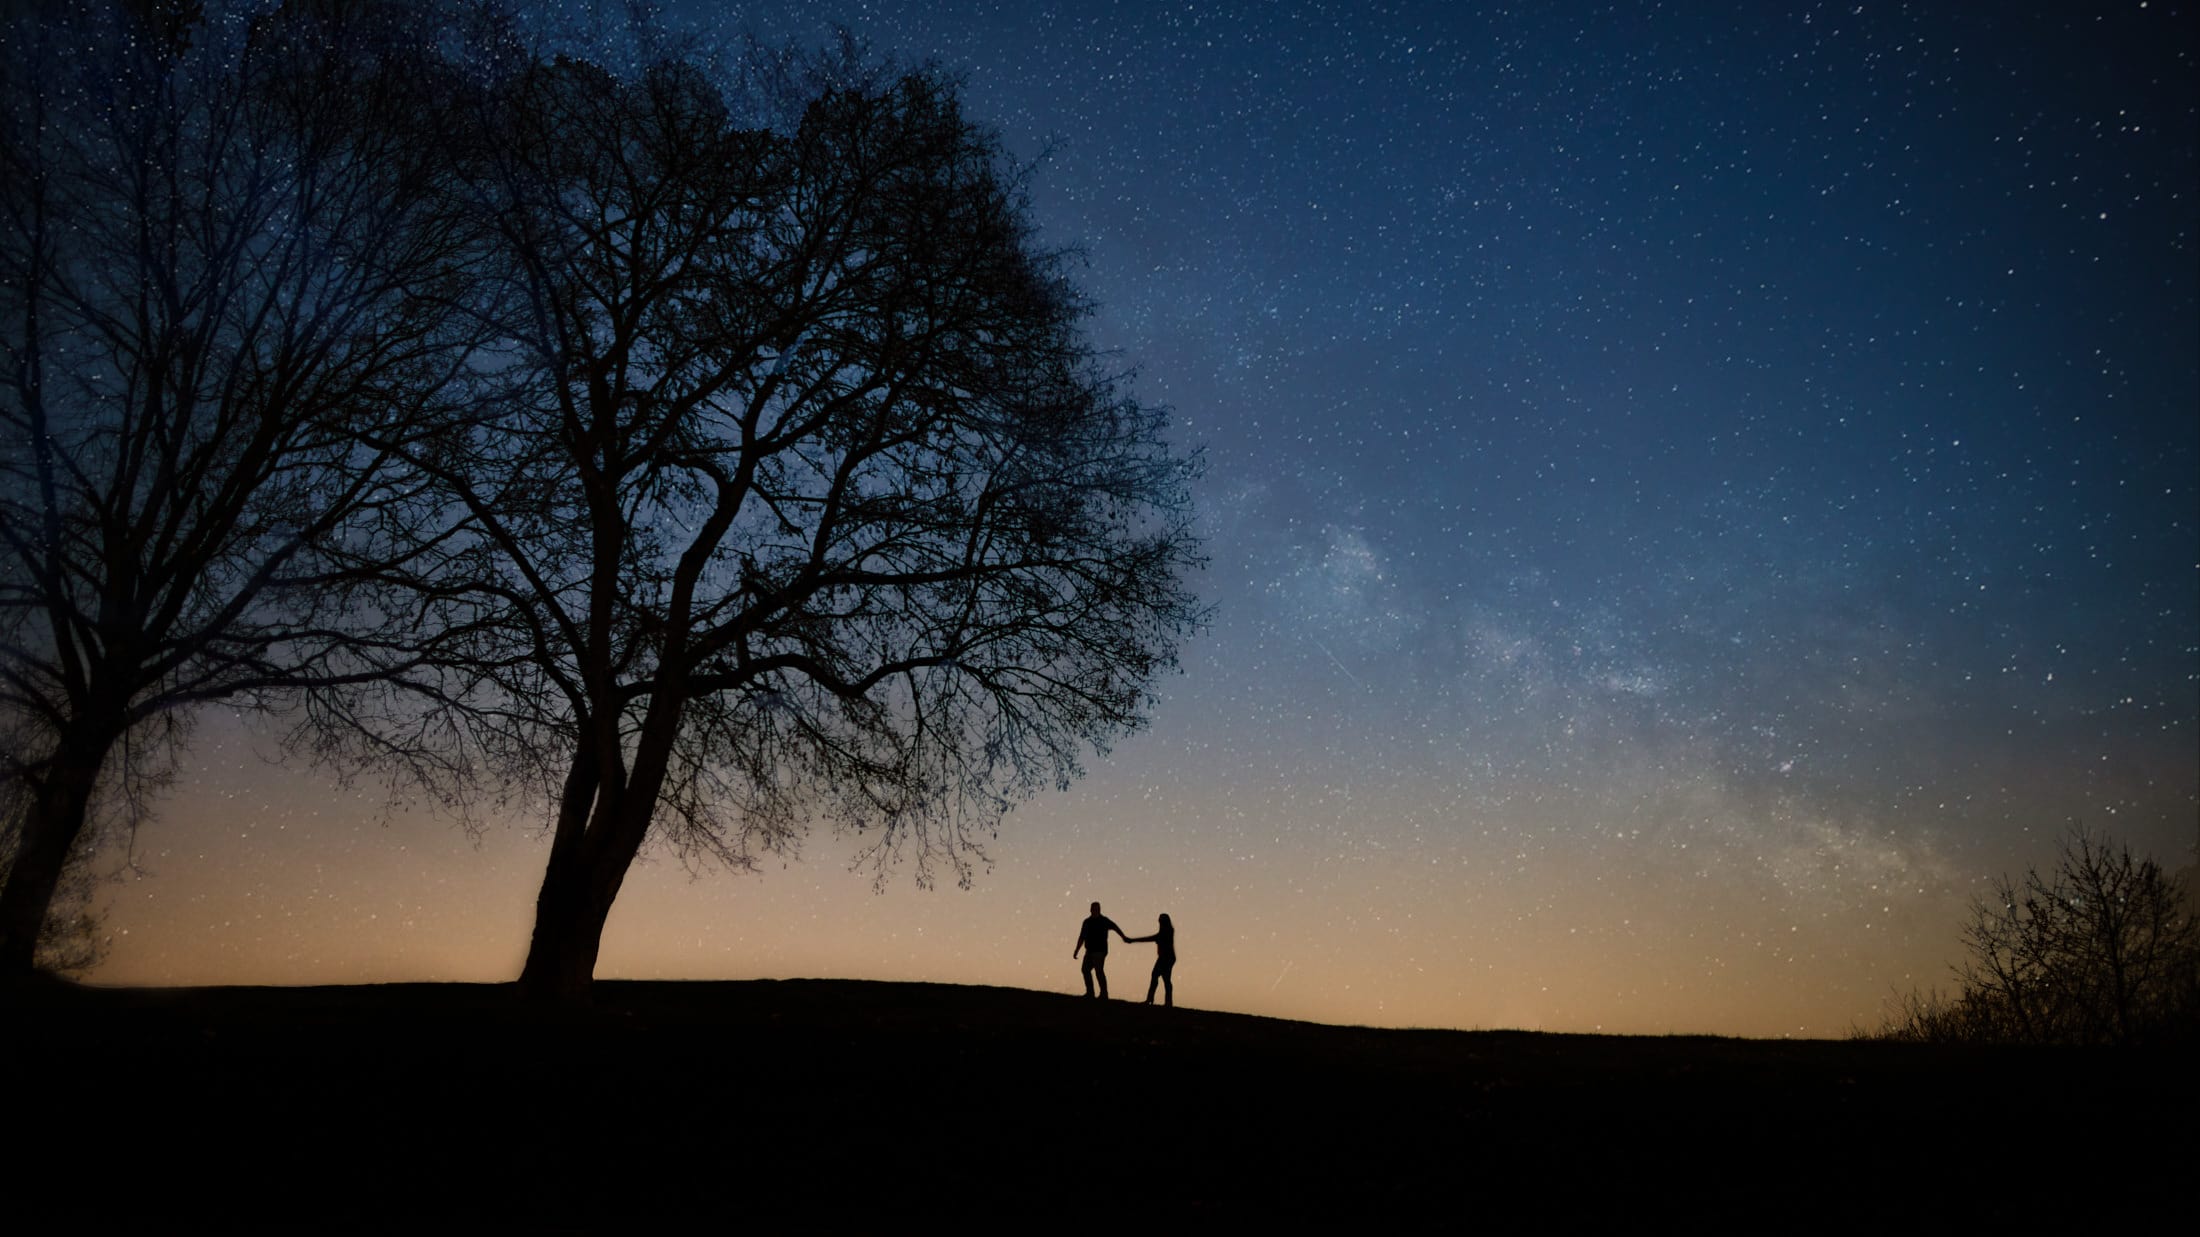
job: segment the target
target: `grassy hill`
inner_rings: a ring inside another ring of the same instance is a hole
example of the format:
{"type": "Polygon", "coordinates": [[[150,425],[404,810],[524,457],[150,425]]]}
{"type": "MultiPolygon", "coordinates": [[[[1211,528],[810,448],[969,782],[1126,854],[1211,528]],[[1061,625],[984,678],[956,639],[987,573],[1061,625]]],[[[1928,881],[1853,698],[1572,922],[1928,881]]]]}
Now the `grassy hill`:
{"type": "Polygon", "coordinates": [[[2,1032],[9,1110],[29,1140],[5,1159],[9,1215],[39,1217],[42,1232],[176,1218],[313,1230],[427,1220],[453,1227],[595,1230],[681,1221],[859,1226],[920,1217],[998,1227],[1035,1220],[1078,1228],[1187,1227],[1269,1220],[1429,1219],[1448,1224],[1628,1223],[1655,1216],[1728,1226],[1886,1226],[2140,1215],[2182,1197],[2194,1157],[2195,1077],[2185,1054],[1959,1049],[1910,1045],[1345,1028],[996,988],[802,980],[601,984],[592,1010],[535,1008],[497,986],[47,991],[12,1000],[2,1032]]]}

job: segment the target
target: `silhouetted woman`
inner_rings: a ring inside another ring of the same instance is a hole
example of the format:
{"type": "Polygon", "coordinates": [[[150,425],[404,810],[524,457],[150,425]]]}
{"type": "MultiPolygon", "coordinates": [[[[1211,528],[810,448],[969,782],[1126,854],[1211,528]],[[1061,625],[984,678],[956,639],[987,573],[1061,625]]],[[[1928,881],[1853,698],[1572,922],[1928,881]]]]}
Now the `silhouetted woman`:
{"type": "Polygon", "coordinates": [[[1149,991],[1143,1003],[1152,1004],[1156,984],[1163,987],[1165,1006],[1173,1007],[1173,967],[1176,960],[1173,925],[1168,914],[1164,913],[1159,916],[1159,924],[1155,934],[1134,938],[1126,937],[1126,943],[1154,942],[1157,946],[1157,956],[1149,982],[1149,991]]]}

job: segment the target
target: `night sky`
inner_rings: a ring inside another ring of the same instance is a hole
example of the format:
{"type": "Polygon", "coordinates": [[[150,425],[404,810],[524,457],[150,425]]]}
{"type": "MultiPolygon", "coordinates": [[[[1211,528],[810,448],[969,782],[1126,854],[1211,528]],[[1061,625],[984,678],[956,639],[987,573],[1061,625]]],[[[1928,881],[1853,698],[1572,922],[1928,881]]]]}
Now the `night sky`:
{"type": "MultiPolygon", "coordinates": [[[[2056,836],[2080,820],[2182,868],[2200,831],[2200,265],[2196,265],[2196,29],[2185,4],[1202,4],[844,3],[673,6],[671,21],[811,41],[840,21],[879,51],[964,72],[970,108],[1034,166],[1033,210],[1048,244],[1080,246],[1094,332],[1209,461],[1198,495],[1211,565],[1196,585],[1216,609],[1152,717],[1072,787],[1012,812],[972,890],[873,889],[845,841],[820,828],[793,865],[692,875],[667,856],[633,874],[612,917],[598,975],[702,978],[822,975],[1082,990],[1069,947],[1092,899],[1135,935],[1173,916],[1184,1004],[1359,1024],[1832,1035],[1875,1021],[1891,990],[1945,982],[1963,906],[1994,875],[2051,859],[2056,836]]],[[[506,980],[518,973],[547,842],[532,818],[491,824],[475,838],[423,809],[382,816],[378,788],[263,762],[274,744],[218,711],[205,717],[177,788],[135,840],[135,872],[107,889],[112,955],[94,979],[130,983],[506,980]]],[[[1150,948],[1116,947],[1116,995],[1141,996],[1150,948]]]]}

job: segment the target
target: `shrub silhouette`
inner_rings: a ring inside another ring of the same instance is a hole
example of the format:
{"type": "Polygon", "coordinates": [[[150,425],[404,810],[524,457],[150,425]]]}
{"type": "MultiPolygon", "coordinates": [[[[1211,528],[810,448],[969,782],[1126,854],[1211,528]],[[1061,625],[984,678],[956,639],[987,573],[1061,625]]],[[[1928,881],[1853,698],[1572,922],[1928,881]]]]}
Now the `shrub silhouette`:
{"type": "Polygon", "coordinates": [[[2000,876],[1989,896],[1974,899],[1962,937],[1968,958],[1954,968],[1959,989],[1952,995],[1930,992],[1901,995],[1878,1036],[1897,1040],[2062,1044],[2126,1044],[2192,1038],[2200,1023],[2200,931],[2183,874],[2173,875],[2098,832],[2079,827],[2064,839],[2053,871],[2028,870],[2020,881],[2000,876]]]}

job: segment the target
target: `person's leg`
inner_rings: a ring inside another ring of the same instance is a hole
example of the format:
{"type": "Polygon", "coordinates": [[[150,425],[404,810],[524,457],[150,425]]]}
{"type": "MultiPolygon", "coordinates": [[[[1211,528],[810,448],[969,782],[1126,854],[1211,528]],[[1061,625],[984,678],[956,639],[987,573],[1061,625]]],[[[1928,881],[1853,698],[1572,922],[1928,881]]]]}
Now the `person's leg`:
{"type": "Polygon", "coordinates": [[[1091,998],[1095,996],[1093,974],[1095,969],[1092,959],[1088,956],[1084,961],[1081,968],[1084,982],[1086,997],[1091,998]]]}
{"type": "Polygon", "coordinates": [[[1104,956],[1095,962],[1093,970],[1098,979],[1099,997],[1103,1001],[1109,999],[1108,983],[1104,967],[1104,956]]]}
{"type": "Polygon", "coordinates": [[[1164,1005],[1173,1008],[1173,965],[1160,970],[1160,977],[1164,987],[1164,1005]]]}
{"type": "Polygon", "coordinates": [[[1149,988],[1143,1003],[1151,1005],[1156,988],[1164,975],[1164,968],[1157,963],[1152,972],[1149,979],[1149,988]]]}

